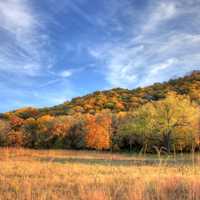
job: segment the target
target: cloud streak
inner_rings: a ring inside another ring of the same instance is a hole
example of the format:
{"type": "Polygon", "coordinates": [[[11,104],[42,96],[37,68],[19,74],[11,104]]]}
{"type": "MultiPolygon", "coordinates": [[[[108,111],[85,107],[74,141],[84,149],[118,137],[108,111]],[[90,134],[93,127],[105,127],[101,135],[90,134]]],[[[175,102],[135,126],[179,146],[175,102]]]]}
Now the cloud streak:
{"type": "Polygon", "coordinates": [[[42,25],[37,15],[33,11],[29,1],[25,0],[8,0],[0,2],[0,29],[2,40],[0,40],[1,47],[0,58],[0,70],[12,73],[21,73],[27,75],[33,76],[38,75],[41,69],[43,64],[48,64],[43,62],[46,53],[44,49],[47,39],[48,41],[47,35],[41,33],[40,30],[42,25]]]}
{"type": "Polygon", "coordinates": [[[178,11],[175,2],[168,2],[162,1],[164,2],[157,2],[157,4],[156,5],[152,5],[152,7],[149,12],[150,12],[148,18],[147,22],[143,25],[142,30],[145,33],[151,32],[157,29],[158,26],[166,22],[171,19],[172,19],[178,15],[178,11]]]}
{"type": "MultiPolygon", "coordinates": [[[[133,25],[137,31],[132,31],[131,29],[124,26],[123,30],[129,33],[129,36],[125,38],[118,38],[118,42],[113,42],[107,41],[103,44],[100,44],[89,48],[89,54],[98,60],[106,67],[102,71],[106,71],[105,75],[110,87],[124,87],[133,88],[137,86],[141,86],[151,84],[154,82],[162,81],[166,80],[175,75],[182,75],[187,72],[196,69],[200,69],[200,60],[198,56],[198,53],[200,49],[200,28],[193,34],[188,28],[191,24],[189,19],[196,13],[198,18],[200,17],[199,13],[197,14],[198,7],[194,8],[192,4],[185,7],[185,2],[175,1],[157,1],[157,3],[149,4],[137,18],[141,19],[141,15],[148,20],[142,23],[135,23],[133,25]],[[185,21],[184,24],[180,23],[180,17],[184,17],[185,21]]],[[[193,24],[193,26],[197,26],[197,24],[193,24]]]]}
{"type": "MultiPolygon", "coordinates": [[[[51,53],[51,38],[50,38],[47,26],[49,22],[45,18],[46,13],[39,13],[42,11],[36,9],[32,3],[28,0],[6,0],[4,1],[0,1],[0,46],[1,44],[0,53],[0,76],[1,84],[0,82],[1,93],[3,97],[7,98],[7,105],[2,105],[0,110],[8,110],[8,108],[13,109],[17,107],[32,105],[38,106],[51,105],[59,103],[72,97],[71,87],[73,86],[68,81],[62,80],[61,75],[50,74],[50,70],[54,71],[54,60],[55,56],[51,53]],[[59,90],[60,92],[59,97],[57,91],[59,90]]],[[[63,76],[67,77],[66,71],[63,76]]]]}

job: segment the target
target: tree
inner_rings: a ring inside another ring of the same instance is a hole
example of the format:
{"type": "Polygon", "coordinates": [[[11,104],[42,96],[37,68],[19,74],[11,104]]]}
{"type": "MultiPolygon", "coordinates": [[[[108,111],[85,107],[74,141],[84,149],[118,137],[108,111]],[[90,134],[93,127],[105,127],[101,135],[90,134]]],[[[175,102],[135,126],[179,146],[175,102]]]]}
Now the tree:
{"type": "Polygon", "coordinates": [[[199,123],[199,107],[190,101],[189,97],[176,95],[175,93],[171,93],[167,95],[167,98],[159,101],[153,102],[148,103],[137,109],[129,115],[123,123],[118,128],[116,136],[118,143],[119,147],[124,148],[128,148],[131,150],[135,149],[139,150],[142,146],[144,151],[153,151],[154,147],[160,148],[164,146],[168,154],[172,149],[189,151],[188,150],[195,147],[199,140],[199,131],[198,127],[199,123]]]}
{"type": "Polygon", "coordinates": [[[23,119],[33,118],[36,117],[39,113],[38,109],[30,107],[26,107],[24,108],[23,108],[16,110],[14,114],[19,117],[23,119]]]}
{"type": "Polygon", "coordinates": [[[170,152],[172,148],[172,146],[182,146],[182,148],[186,147],[189,143],[190,146],[194,146],[196,143],[198,139],[198,134],[199,112],[199,108],[194,103],[193,104],[189,98],[190,97],[176,95],[175,93],[172,93],[168,94],[167,98],[163,100],[156,103],[153,103],[155,110],[156,113],[155,120],[157,123],[155,124],[157,131],[158,129],[161,135],[162,135],[163,143],[168,152],[170,152]]]}
{"type": "Polygon", "coordinates": [[[29,118],[25,120],[23,126],[22,125],[22,130],[26,136],[26,142],[25,146],[31,148],[35,148],[35,144],[37,143],[37,133],[39,129],[39,126],[38,121],[33,118],[29,118]]]}
{"type": "Polygon", "coordinates": [[[93,149],[101,150],[104,149],[109,149],[111,144],[110,144],[111,118],[110,116],[104,113],[94,115],[86,115],[86,120],[85,118],[86,124],[85,122],[86,135],[85,137],[86,147],[93,149]]]}
{"type": "Polygon", "coordinates": [[[68,132],[64,139],[64,147],[66,147],[74,149],[81,149],[85,148],[85,141],[84,139],[85,135],[85,131],[84,127],[85,125],[83,120],[77,120],[71,127],[68,131],[68,132]]]}
{"type": "Polygon", "coordinates": [[[10,120],[10,124],[12,129],[17,130],[23,125],[23,119],[15,115],[11,115],[9,119],[10,120]]]}
{"type": "Polygon", "coordinates": [[[132,113],[128,113],[126,117],[120,122],[118,122],[119,126],[116,133],[114,137],[116,142],[120,148],[124,149],[125,148],[130,150],[131,151],[133,150],[140,151],[142,147],[144,151],[146,151],[147,145],[152,146],[156,143],[157,139],[156,141],[157,136],[154,132],[153,122],[154,118],[153,119],[154,113],[152,109],[151,109],[149,104],[149,106],[148,111],[144,106],[137,109],[133,112],[132,113]],[[151,140],[152,138],[153,136],[153,140],[151,140]]]}
{"type": "Polygon", "coordinates": [[[0,120],[0,146],[6,146],[7,144],[7,134],[11,129],[10,125],[9,124],[6,120],[0,120]]]}
{"type": "Polygon", "coordinates": [[[24,147],[26,142],[26,138],[24,133],[22,131],[18,131],[12,130],[8,133],[7,138],[7,145],[9,146],[20,147],[24,147]]]}
{"type": "Polygon", "coordinates": [[[38,148],[48,148],[52,147],[52,143],[54,138],[54,134],[53,136],[52,132],[54,125],[54,117],[49,115],[47,115],[40,117],[37,121],[38,125],[38,129],[36,133],[36,139],[35,146],[38,148]]]}
{"type": "Polygon", "coordinates": [[[74,125],[78,119],[78,117],[66,116],[59,116],[54,119],[54,122],[52,131],[53,141],[54,139],[53,147],[56,148],[71,148],[69,140],[69,136],[71,132],[71,129],[74,125]]]}

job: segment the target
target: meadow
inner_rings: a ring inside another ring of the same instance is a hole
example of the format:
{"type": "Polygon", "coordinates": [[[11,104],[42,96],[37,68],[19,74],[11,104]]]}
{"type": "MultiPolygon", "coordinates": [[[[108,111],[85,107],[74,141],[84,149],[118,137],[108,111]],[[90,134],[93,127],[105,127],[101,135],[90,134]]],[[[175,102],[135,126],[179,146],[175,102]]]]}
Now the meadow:
{"type": "Polygon", "coordinates": [[[196,200],[200,199],[200,156],[198,153],[194,154],[181,154],[168,156],[131,154],[121,153],[116,153],[92,151],[75,151],[53,150],[32,150],[9,148],[2,148],[0,151],[0,200],[58,200],[62,199],[71,200],[152,200],[182,200],[186,199],[191,200],[196,200]]]}

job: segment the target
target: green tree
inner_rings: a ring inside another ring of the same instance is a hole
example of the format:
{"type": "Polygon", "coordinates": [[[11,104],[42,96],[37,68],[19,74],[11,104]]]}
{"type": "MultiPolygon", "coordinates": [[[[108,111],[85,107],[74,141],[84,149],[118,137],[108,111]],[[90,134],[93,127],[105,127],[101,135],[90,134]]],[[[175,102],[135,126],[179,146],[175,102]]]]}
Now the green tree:
{"type": "Polygon", "coordinates": [[[164,147],[166,148],[169,153],[172,150],[173,146],[178,147],[184,148],[189,145],[190,146],[194,146],[198,140],[198,136],[199,110],[198,106],[191,102],[190,97],[176,95],[175,93],[170,93],[167,98],[163,100],[156,103],[153,103],[156,115],[155,116],[155,127],[160,133],[162,137],[164,147]]]}

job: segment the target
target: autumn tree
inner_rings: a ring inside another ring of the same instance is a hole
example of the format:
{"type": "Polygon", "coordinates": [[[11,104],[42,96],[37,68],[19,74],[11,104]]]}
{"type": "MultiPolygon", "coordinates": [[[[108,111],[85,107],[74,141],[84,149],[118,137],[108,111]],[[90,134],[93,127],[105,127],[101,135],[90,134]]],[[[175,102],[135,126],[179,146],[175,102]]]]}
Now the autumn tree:
{"type": "Polygon", "coordinates": [[[52,132],[54,125],[54,117],[49,115],[45,115],[37,119],[38,126],[38,130],[37,132],[35,146],[38,148],[50,148],[52,146],[52,142],[54,135],[53,136],[52,132]]]}
{"type": "Polygon", "coordinates": [[[129,114],[125,121],[121,123],[117,131],[115,138],[117,138],[118,146],[122,148],[129,148],[130,150],[143,148],[144,151],[152,151],[156,147],[158,148],[165,147],[166,151],[169,152],[173,149],[179,150],[183,150],[187,151],[193,147],[198,143],[199,133],[198,125],[199,121],[199,107],[192,103],[188,97],[176,95],[175,93],[169,93],[167,98],[159,101],[148,103],[137,109],[133,112],[129,114]]]}
{"type": "Polygon", "coordinates": [[[131,113],[128,113],[126,117],[121,122],[119,127],[115,136],[115,139],[119,147],[123,149],[128,148],[131,152],[132,150],[139,151],[143,148],[144,152],[145,150],[146,149],[148,145],[153,145],[153,141],[156,142],[156,135],[154,132],[154,113],[149,108],[148,111],[145,107],[141,107],[131,113]],[[154,139],[155,140],[151,141],[151,140],[152,134],[154,139]]]}
{"type": "Polygon", "coordinates": [[[18,130],[23,124],[23,119],[15,115],[11,115],[9,119],[10,120],[10,124],[13,130],[18,130]]]}
{"type": "Polygon", "coordinates": [[[110,143],[110,139],[111,121],[111,117],[108,115],[104,113],[100,113],[94,116],[92,115],[86,115],[86,120],[85,118],[86,124],[85,123],[86,134],[85,139],[86,143],[86,147],[93,149],[101,150],[104,149],[109,149],[111,144],[110,143]]]}
{"type": "Polygon", "coordinates": [[[11,127],[10,127],[8,122],[5,120],[0,120],[0,146],[6,146],[7,144],[7,134],[11,129],[11,127]]]}
{"type": "Polygon", "coordinates": [[[39,114],[39,113],[38,109],[30,107],[24,107],[26,108],[22,108],[15,111],[14,114],[19,117],[23,119],[34,118],[39,114]]]}
{"type": "Polygon", "coordinates": [[[199,108],[194,103],[193,104],[189,98],[190,97],[176,95],[175,93],[169,93],[167,98],[163,100],[156,103],[153,103],[155,112],[156,113],[155,118],[155,124],[156,130],[158,130],[162,136],[163,144],[169,153],[172,149],[172,146],[175,145],[175,147],[184,148],[189,145],[190,147],[195,145],[198,139],[198,134],[199,112],[199,108]]]}
{"type": "Polygon", "coordinates": [[[71,148],[70,143],[70,138],[71,130],[74,125],[78,119],[78,117],[66,116],[59,116],[54,119],[53,127],[52,132],[52,133],[54,140],[54,145],[53,143],[54,148],[71,148]]]}
{"type": "Polygon", "coordinates": [[[22,125],[22,130],[26,136],[26,145],[24,146],[31,148],[35,148],[35,144],[37,143],[37,135],[38,137],[37,133],[39,129],[39,125],[37,121],[33,118],[29,118],[25,120],[23,126],[22,125]]]}
{"type": "Polygon", "coordinates": [[[26,142],[26,138],[25,134],[21,131],[19,131],[11,130],[7,135],[7,146],[18,147],[24,147],[26,142]]]}
{"type": "Polygon", "coordinates": [[[77,120],[76,121],[76,122],[72,124],[72,125],[68,131],[68,132],[65,137],[64,140],[64,148],[81,149],[85,148],[85,124],[83,120],[81,119],[77,120]]]}

